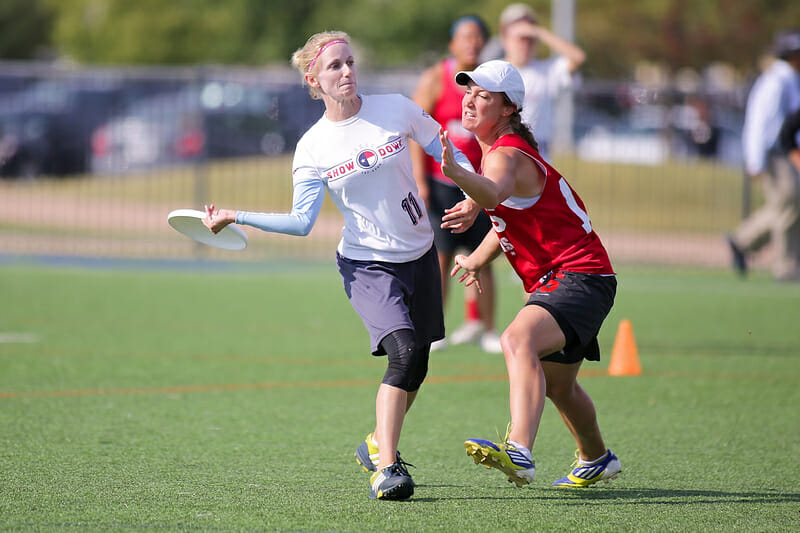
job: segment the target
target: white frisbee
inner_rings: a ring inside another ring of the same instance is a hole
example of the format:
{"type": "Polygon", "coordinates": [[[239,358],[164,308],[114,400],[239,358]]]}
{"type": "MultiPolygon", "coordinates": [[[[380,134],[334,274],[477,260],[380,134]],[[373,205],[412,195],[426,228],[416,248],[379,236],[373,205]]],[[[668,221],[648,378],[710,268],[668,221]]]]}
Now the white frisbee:
{"type": "Polygon", "coordinates": [[[202,222],[206,215],[204,211],[189,209],[179,209],[168,213],[168,222],[175,230],[201,243],[227,250],[242,250],[248,245],[248,237],[241,229],[234,224],[230,224],[216,234],[212,233],[202,222]]]}

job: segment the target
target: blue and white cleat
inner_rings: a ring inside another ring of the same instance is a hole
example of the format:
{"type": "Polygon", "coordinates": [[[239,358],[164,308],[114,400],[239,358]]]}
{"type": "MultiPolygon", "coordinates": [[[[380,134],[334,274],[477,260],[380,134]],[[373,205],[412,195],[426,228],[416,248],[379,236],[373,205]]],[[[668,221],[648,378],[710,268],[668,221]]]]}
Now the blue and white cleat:
{"type": "Polygon", "coordinates": [[[513,445],[505,440],[501,444],[481,439],[470,439],[465,442],[466,454],[471,456],[476,464],[481,464],[488,468],[496,468],[506,474],[509,482],[513,482],[519,487],[530,483],[535,477],[535,463],[513,445]]]}
{"type": "Polygon", "coordinates": [[[406,463],[400,461],[373,473],[370,477],[370,499],[403,500],[410,498],[413,495],[415,484],[412,479],[406,468],[406,463]]]}
{"type": "Polygon", "coordinates": [[[565,477],[560,479],[552,484],[556,487],[574,487],[579,488],[586,487],[600,481],[608,482],[617,477],[621,470],[621,465],[618,457],[608,450],[605,455],[592,463],[587,463],[581,460],[576,450],[576,461],[572,464],[575,468],[565,477]]]}

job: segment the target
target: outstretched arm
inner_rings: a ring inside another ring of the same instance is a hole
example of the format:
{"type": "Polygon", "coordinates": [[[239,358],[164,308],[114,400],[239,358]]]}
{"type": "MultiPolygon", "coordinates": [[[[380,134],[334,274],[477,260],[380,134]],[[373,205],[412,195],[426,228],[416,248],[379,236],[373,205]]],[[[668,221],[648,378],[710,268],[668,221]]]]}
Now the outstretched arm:
{"type": "Polygon", "coordinates": [[[454,148],[445,131],[440,128],[440,137],[442,148],[441,164],[442,172],[453,180],[465,193],[482,207],[486,209],[493,209],[512,194],[514,189],[513,160],[501,151],[496,150],[488,154],[484,159],[484,170],[485,176],[469,171],[456,163],[454,148]]]}
{"type": "Polygon", "coordinates": [[[287,214],[259,213],[222,209],[215,212],[213,204],[206,207],[207,216],[203,219],[204,224],[214,233],[218,232],[230,223],[249,225],[268,232],[279,233],[300,236],[306,236],[311,230],[321,209],[324,198],[324,181],[314,179],[296,182],[294,186],[292,211],[287,214]]]}

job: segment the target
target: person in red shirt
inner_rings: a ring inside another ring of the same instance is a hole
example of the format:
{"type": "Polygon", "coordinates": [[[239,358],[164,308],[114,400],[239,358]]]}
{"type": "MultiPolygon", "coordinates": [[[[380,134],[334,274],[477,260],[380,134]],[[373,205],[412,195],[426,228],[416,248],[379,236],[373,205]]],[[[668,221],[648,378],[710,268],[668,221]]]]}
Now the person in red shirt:
{"type": "MultiPolygon", "coordinates": [[[[474,135],[461,126],[461,103],[465,88],[455,83],[454,76],[459,70],[470,70],[478,66],[480,54],[488,37],[488,30],[483,20],[471,14],[456,19],[451,26],[449,48],[450,56],[426,70],[420,78],[412,99],[449,132],[451,141],[467,157],[474,168],[479,168],[482,155],[481,148],[474,135]]],[[[472,202],[465,199],[463,193],[451,179],[442,174],[439,165],[418,146],[412,145],[415,179],[434,232],[434,241],[438,252],[444,299],[447,299],[450,269],[456,252],[464,251],[471,252],[478,246],[491,225],[488,217],[472,202]],[[461,228],[441,228],[442,217],[451,210],[469,212],[476,217],[474,224],[464,224],[461,228]]],[[[432,344],[432,350],[443,349],[448,344],[462,344],[476,341],[485,352],[501,353],[499,336],[495,329],[495,294],[492,271],[489,267],[484,273],[483,292],[479,294],[473,287],[468,287],[464,293],[465,322],[446,338],[432,344]]]]}
{"type": "MultiPolygon", "coordinates": [[[[481,270],[503,252],[531,295],[528,301],[500,337],[509,378],[511,420],[505,440],[499,443],[481,439],[466,440],[465,447],[476,463],[502,470],[519,487],[532,481],[536,468],[530,453],[537,433],[546,397],[552,400],[578,446],[578,465],[566,476],[554,482],[555,486],[584,487],[601,480],[613,479],[621,470],[619,459],[604,445],[592,400],[576,380],[583,359],[599,360],[597,333],[612,306],[616,292],[616,278],[607,253],[591,224],[584,203],[563,177],[539,155],[535,138],[520,118],[525,90],[520,73],[508,62],[497,60],[484,63],[471,72],[460,71],[454,79],[467,87],[463,102],[462,126],[476,135],[484,154],[481,175],[463,170],[455,162],[448,132],[440,131],[443,148],[442,171],[489,214],[494,228],[471,255],[457,255],[451,274],[467,285],[481,286],[481,270]]],[[[445,223],[459,223],[458,216],[452,216],[445,223]]]]}

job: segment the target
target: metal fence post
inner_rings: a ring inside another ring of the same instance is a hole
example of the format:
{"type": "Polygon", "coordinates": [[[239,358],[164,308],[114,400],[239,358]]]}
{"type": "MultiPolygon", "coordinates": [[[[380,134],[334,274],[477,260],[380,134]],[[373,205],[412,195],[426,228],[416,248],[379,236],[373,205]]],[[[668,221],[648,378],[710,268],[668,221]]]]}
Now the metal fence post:
{"type": "MultiPolygon", "coordinates": [[[[194,205],[198,206],[203,206],[208,201],[208,153],[207,149],[208,139],[208,135],[202,98],[203,96],[202,91],[206,81],[207,76],[203,67],[198,67],[193,70],[192,83],[197,92],[197,97],[196,102],[197,108],[193,110],[194,115],[193,118],[200,126],[200,130],[203,135],[203,141],[201,150],[193,166],[194,185],[193,192],[194,205]]],[[[208,247],[200,243],[196,243],[194,247],[194,256],[201,258],[207,256],[208,247]]]]}
{"type": "MultiPolygon", "coordinates": [[[[574,147],[573,133],[574,111],[574,96],[572,90],[560,93],[555,105],[553,151],[570,152],[574,147]]],[[[575,0],[552,0],[552,22],[554,33],[562,38],[571,42],[575,41],[575,0]]]]}

